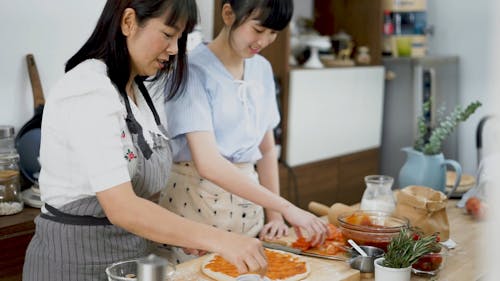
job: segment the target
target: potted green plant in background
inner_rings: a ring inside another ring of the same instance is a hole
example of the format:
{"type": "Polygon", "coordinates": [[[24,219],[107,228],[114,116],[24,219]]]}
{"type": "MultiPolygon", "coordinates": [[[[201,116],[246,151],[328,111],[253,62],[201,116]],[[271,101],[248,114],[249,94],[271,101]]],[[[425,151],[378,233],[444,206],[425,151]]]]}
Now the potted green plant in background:
{"type": "Polygon", "coordinates": [[[405,228],[401,228],[399,235],[393,238],[390,243],[384,256],[375,260],[375,281],[409,281],[411,276],[412,265],[425,255],[432,252],[435,247],[439,246],[437,237],[437,233],[429,236],[415,238],[413,231],[405,228]]]}
{"type": "Polygon", "coordinates": [[[423,114],[417,119],[418,131],[417,138],[413,147],[408,147],[401,149],[407,153],[407,160],[400,170],[398,181],[400,189],[410,185],[423,185],[444,192],[446,181],[446,165],[450,165],[454,168],[457,175],[454,186],[449,194],[452,194],[459,185],[462,171],[460,164],[453,160],[445,159],[442,152],[443,143],[449,135],[453,132],[460,122],[466,121],[481,105],[480,101],[471,102],[465,109],[458,105],[448,116],[438,119],[435,126],[426,121],[424,117],[429,114],[432,100],[423,104],[423,114]]]}

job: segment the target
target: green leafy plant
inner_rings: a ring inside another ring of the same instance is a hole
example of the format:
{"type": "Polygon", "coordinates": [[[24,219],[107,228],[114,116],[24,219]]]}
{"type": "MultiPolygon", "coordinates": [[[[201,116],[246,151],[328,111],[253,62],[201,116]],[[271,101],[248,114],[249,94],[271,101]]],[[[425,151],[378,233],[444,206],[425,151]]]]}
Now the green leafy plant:
{"type": "Polygon", "coordinates": [[[397,237],[393,237],[384,256],[383,266],[393,268],[405,268],[410,266],[418,260],[422,256],[429,253],[435,248],[438,243],[437,234],[435,234],[423,237],[414,238],[414,232],[402,227],[397,237]]]}
{"type": "Polygon", "coordinates": [[[441,153],[444,140],[452,133],[459,123],[467,120],[476,110],[476,109],[482,105],[479,101],[472,102],[464,109],[460,106],[458,106],[447,116],[438,121],[436,126],[432,127],[430,123],[426,121],[424,117],[430,113],[432,99],[423,104],[423,114],[417,119],[418,131],[417,138],[414,145],[414,149],[428,155],[433,155],[441,153]]]}

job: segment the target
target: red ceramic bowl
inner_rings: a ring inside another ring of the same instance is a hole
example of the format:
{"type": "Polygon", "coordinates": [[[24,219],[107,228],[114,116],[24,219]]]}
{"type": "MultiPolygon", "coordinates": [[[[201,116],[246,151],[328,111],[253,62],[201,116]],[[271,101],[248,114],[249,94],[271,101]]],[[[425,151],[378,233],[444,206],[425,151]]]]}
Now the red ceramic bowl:
{"type": "Polygon", "coordinates": [[[401,227],[408,227],[409,223],[408,219],[396,216],[389,213],[377,211],[356,211],[354,212],[344,213],[339,216],[338,219],[339,226],[345,238],[353,240],[360,245],[365,245],[378,247],[386,251],[391,239],[399,234],[401,227]]]}

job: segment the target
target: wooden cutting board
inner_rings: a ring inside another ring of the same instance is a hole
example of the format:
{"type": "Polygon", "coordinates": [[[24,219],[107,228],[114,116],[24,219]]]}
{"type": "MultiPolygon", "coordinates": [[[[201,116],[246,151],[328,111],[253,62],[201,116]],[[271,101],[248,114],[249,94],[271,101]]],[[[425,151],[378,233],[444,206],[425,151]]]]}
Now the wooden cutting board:
{"type": "MultiPolygon", "coordinates": [[[[349,265],[345,262],[324,260],[315,258],[303,257],[311,266],[311,274],[306,278],[302,280],[307,281],[360,281],[360,272],[357,270],[351,269],[349,265]]],[[[177,266],[175,276],[172,281],[215,281],[202,273],[201,268],[204,258],[202,257],[181,264],[177,266]]]]}

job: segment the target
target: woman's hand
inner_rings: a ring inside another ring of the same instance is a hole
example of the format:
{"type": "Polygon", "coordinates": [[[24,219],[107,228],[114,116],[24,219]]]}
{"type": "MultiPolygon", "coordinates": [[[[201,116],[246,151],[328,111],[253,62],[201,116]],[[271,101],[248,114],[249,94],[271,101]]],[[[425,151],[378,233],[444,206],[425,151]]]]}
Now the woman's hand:
{"type": "Polygon", "coordinates": [[[295,206],[290,205],[283,214],[286,220],[295,227],[296,232],[299,237],[303,236],[301,229],[305,230],[313,246],[321,245],[324,241],[326,237],[329,232],[327,225],[327,223],[314,215],[295,206]]]}
{"type": "Polygon", "coordinates": [[[221,242],[218,246],[217,252],[221,254],[222,257],[237,267],[240,274],[243,274],[248,272],[257,273],[261,275],[265,274],[267,270],[267,261],[262,244],[258,239],[230,233],[227,234],[231,234],[227,238],[221,237],[221,242]]]}
{"type": "Polygon", "coordinates": [[[284,221],[283,216],[282,218],[281,214],[277,213],[277,215],[276,215],[271,218],[268,215],[268,223],[264,225],[262,229],[259,234],[259,238],[262,240],[271,240],[278,239],[284,236],[288,236],[289,230],[289,228],[284,221]]]}

